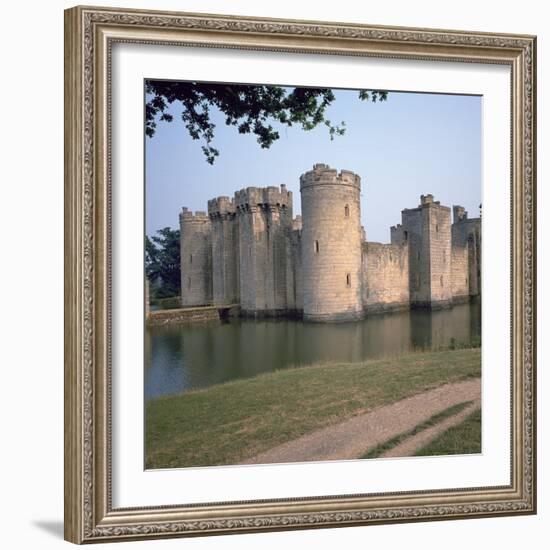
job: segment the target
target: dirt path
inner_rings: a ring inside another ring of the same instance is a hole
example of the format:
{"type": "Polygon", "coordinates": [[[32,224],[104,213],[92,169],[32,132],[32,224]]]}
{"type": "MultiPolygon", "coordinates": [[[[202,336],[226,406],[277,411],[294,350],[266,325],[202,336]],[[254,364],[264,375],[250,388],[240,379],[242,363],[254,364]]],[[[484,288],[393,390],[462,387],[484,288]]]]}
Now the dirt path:
{"type": "MultiPolygon", "coordinates": [[[[341,423],[318,430],[259,454],[243,462],[251,464],[356,459],[366,453],[369,449],[413,428],[438,413],[454,405],[467,401],[479,401],[481,393],[481,379],[472,379],[439,387],[407,398],[392,404],[379,407],[369,412],[352,418],[341,423]]],[[[433,431],[431,437],[433,438],[438,432],[433,431]]]]}
{"type": "Polygon", "coordinates": [[[443,420],[435,425],[425,429],[415,435],[408,438],[399,444],[380,455],[382,458],[412,456],[418,450],[425,446],[437,436],[448,429],[461,423],[480,406],[480,399],[475,399],[472,404],[467,406],[457,414],[443,420]]]}

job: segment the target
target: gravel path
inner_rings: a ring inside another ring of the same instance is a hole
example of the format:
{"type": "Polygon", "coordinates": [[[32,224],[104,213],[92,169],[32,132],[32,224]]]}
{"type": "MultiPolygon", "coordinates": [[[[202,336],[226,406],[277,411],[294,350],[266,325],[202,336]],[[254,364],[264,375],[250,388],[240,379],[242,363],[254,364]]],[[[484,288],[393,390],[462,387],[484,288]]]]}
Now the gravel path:
{"type": "MultiPolygon", "coordinates": [[[[481,382],[479,378],[445,385],[404,399],[395,403],[376,408],[371,411],[354,417],[339,424],[323,428],[254,456],[241,463],[252,464],[355,459],[366,453],[369,449],[413,428],[438,413],[454,405],[471,400],[479,401],[481,394],[481,382]]],[[[432,438],[437,434],[432,433],[432,438]]]]}

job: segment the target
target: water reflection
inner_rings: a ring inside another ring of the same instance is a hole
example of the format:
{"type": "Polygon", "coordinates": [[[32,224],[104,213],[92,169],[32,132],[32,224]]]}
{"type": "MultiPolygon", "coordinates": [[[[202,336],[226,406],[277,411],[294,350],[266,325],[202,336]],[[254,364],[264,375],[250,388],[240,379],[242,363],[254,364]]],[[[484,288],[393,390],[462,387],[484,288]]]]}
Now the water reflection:
{"type": "Polygon", "coordinates": [[[471,343],[480,340],[481,324],[480,303],[456,305],[453,309],[432,312],[422,311],[410,311],[373,316],[360,322],[331,324],[315,324],[289,320],[270,320],[262,321],[232,320],[226,323],[189,326],[151,327],[146,330],[145,345],[146,370],[145,381],[146,399],[208,386],[233,379],[250,377],[260,373],[295,366],[323,362],[350,362],[373,358],[396,355],[416,348],[438,348],[471,343]]]}

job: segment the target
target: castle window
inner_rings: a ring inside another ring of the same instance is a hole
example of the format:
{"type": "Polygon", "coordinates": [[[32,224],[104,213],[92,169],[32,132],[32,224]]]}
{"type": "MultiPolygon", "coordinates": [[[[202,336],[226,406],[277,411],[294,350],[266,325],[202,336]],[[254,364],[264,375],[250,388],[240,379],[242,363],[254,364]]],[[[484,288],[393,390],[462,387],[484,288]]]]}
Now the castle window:
{"type": "Polygon", "coordinates": [[[440,285],[443,286],[443,276],[440,276],[440,285]]]}
{"type": "Polygon", "coordinates": [[[440,225],[436,224],[435,229],[436,232],[439,232],[439,226],[440,225]]]}
{"type": "Polygon", "coordinates": [[[319,241],[317,240],[316,239],[314,243],[314,247],[315,253],[317,253],[318,255],[319,251],[319,241]]]}
{"type": "Polygon", "coordinates": [[[192,264],[193,260],[193,256],[194,255],[190,254],[190,264],[192,264]]]}
{"type": "Polygon", "coordinates": [[[418,251],[417,254],[417,260],[420,261],[420,251],[418,251]]]}
{"type": "Polygon", "coordinates": [[[346,285],[347,287],[351,287],[351,274],[348,273],[346,276],[346,285]]]}
{"type": "Polygon", "coordinates": [[[408,231],[404,231],[403,236],[404,234],[404,241],[406,242],[408,239],[408,231]]]}
{"type": "Polygon", "coordinates": [[[349,209],[349,205],[345,205],[345,217],[349,217],[350,214],[349,209]]]}
{"type": "Polygon", "coordinates": [[[187,285],[189,290],[191,287],[191,279],[189,276],[187,284],[188,283],[188,285],[187,285]]]}

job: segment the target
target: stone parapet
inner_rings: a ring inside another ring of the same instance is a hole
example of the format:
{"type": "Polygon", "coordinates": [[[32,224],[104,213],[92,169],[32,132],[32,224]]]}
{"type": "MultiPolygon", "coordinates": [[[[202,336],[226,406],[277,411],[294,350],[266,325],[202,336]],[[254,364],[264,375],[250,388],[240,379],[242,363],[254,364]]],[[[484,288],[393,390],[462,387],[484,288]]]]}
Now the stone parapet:
{"type": "Polygon", "coordinates": [[[192,223],[196,222],[201,223],[208,222],[209,218],[208,214],[204,211],[197,211],[194,213],[186,207],[182,207],[179,217],[180,217],[180,223],[192,223]]]}
{"type": "Polygon", "coordinates": [[[235,207],[239,210],[245,210],[256,207],[270,207],[268,206],[292,208],[292,192],[287,190],[283,183],[280,187],[272,186],[263,188],[255,187],[248,187],[235,192],[235,207]]]}
{"type": "Polygon", "coordinates": [[[212,219],[234,216],[236,212],[235,204],[233,199],[226,196],[221,196],[208,200],[208,214],[211,220],[212,219]]]}
{"type": "Polygon", "coordinates": [[[311,170],[301,175],[300,180],[300,190],[311,186],[320,185],[336,185],[334,184],[352,186],[359,190],[361,186],[361,178],[353,172],[348,170],[342,170],[339,172],[326,164],[315,164],[311,170]]]}

